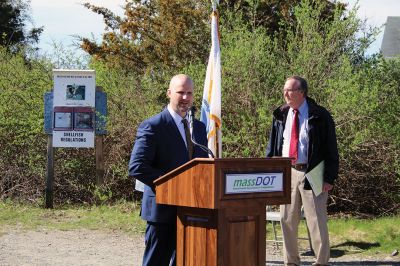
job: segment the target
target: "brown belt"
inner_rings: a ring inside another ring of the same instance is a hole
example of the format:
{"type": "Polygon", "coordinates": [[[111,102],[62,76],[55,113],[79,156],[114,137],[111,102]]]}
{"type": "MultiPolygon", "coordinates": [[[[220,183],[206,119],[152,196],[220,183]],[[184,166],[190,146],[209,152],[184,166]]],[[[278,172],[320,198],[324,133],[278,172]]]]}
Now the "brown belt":
{"type": "Polygon", "coordinates": [[[295,164],[297,165],[292,165],[292,168],[296,169],[298,171],[305,171],[307,168],[307,164],[295,164]]]}

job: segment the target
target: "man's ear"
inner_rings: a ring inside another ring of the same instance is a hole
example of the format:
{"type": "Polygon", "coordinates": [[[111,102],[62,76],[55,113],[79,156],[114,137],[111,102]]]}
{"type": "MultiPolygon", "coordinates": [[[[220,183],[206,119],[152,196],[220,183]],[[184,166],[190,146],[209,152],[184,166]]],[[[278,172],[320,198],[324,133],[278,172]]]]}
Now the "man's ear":
{"type": "Polygon", "coordinates": [[[172,90],[168,89],[166,94],[168,98],[170,98],[171,92],[171,91],[172,90]]]}

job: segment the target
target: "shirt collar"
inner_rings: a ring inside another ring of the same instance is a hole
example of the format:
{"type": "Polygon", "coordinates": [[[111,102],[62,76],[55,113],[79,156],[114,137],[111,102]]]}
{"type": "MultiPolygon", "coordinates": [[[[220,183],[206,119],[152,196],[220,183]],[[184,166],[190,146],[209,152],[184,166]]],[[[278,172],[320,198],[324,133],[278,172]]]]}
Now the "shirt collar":
{"type": "MultiPolygon", "coordinates": [[[[306,112],[307,110],[308,112],[308,107],[307,100],[304,100],[303,102],[298,109],[299,113],[299,115],[305,114],[306,112]]],[[[293,112],[293,108],[290,108],[290,111],[293,112]]]]}
{"type": "Polygon", "coordinates": [[[183,118],[173,110],[171,106],[168,104],[167,108],[172,117],[174,121],[177,126],[179,126],[183,123],[181,123],[183,119],[187,119],[187,115],[183,118]]]}

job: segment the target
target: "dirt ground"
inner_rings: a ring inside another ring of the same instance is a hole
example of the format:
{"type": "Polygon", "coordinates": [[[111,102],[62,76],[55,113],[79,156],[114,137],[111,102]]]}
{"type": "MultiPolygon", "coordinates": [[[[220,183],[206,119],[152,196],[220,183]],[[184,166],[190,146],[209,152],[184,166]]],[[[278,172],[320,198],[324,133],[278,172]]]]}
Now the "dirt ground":
{"type": "MultiPolygon", "coordinates": [[[[44,230],[40,231],[25,231],[27,232],[13,231],[0,235],[0,266],[43,266],[98,265],[116,266],[131,265],[141,265],[142,256],[144,248],[143,236],[139,235],[135,236],[129,236],[125,235],[120,232],[103,232],[87,230],[63,231],[51,231],[44,230]]],[[[400,256],[383,255],[367,258],[365,257],[361,258],[356,255],[343,255],[333,249],[331,263],[333,265],[400,265],[400,256]]],[[[272,243],[267,243],[267,249],[266,253],[267,257],[266,265],[283,265],[282,258],[281,249],[277,250],[273,247],[272,243]]],[[[303,249],[302,265],[310,265],[313,261],[313,256],[309,255],[303,249]]]]}

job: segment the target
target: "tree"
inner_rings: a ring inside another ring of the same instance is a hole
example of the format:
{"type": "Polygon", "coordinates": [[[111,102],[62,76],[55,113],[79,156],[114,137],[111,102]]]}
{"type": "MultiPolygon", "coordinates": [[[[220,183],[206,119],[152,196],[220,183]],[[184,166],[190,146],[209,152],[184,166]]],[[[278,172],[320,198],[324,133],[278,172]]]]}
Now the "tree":
{"type": "MultiPolygon", "coordinates": [[[[121,18],[105,8],[99,7],[87,3],[83,6],[103,16],[107,31],[103,35],[102,43],[98,44],[86,38],[82,38],[82,48],[90,54],[111,64],[122,65],[128,70],[141,73],[149,69],[178,68],[197,61],[206,62],[210,45],[209,28],[209,15],[211,11],[211,5],[209,1],[178,0],[155,0],[149,1],[135,0],[125,5],[125,17],[121,18]]],[[[221,15],[221,26],[228,29],[234,27],[236,19],[243,20],[253,30],[259,27],[264,27],[269,35],[273,35],[280,31],[280,23],[285,20],[287,25],[296,26],[294,8],[301,0],[280,1],[276,0],[249,0],[243,1],[223,0],[219,8],[221,15]]],[[[334,12],[336,5],[344,11],[344,4],[333,4],[327,0],[323,0],[324,9],[320,16],[324,20],[333,20],[334,12]]]]}
{"type": "Polygon", "coordinates": [[[29,5],[29,1],[24,2],[24,0],[13,1],[11,0],[1,0],[0,5],[0,45],[7,47],[11,50],[14,51],[18,50],[18,46],[25,46],[29,44],[34,44],[39,41],[39,37],[42,31],[43,31],[43,27],[37,28],[33,28],[27,32],[25,29],[26,25],[26,21],[29,17],[27,13],[29,5]]]}
{"type": "Polygon", "coordinates": [[[126,18],[117,16],[107,9],[86,3],[85,6],[95,12],[102,15],[108,31],[103,34],[103,39],[100,45],[86,38],[82,38],[82,48],[89,53],[112,64],[122,65],[131,71],[142,73],[147,70],[158,68],[179,68],[191,61],[195,61],[199,59],[205,60],[207,56],[209,34],[207,30],[208,15],[207,4],[202,2],[187,0],[163,0],[147,1],[135,0],[126,4],[125,9],[126,18]]]}
{"type": "MultiPolygon", "coordinates": [[[[222,0],[220,6],[220,10],[227,10],[222,12],[222,15],[232,13],[241,16],[243,20],[248,22],[253,28],[262,27],[266,29],[269,35],[273,35],[281,31],[281,23],[285,22],[295,27],[296,25],[296,19],[294,10],[301,2],[301,0],[288,0],[284,1],[278,0],[222,0]]],[[[337,9],[344,11],[346,7],[346,4],[340,3],[333,3],[328,0],[318,0],[320,1],[315,1],[311,4],[315,7],[322,4],[324,7],[319,17],[323,20],[333,20],[333,15],[337,9]]]]}

